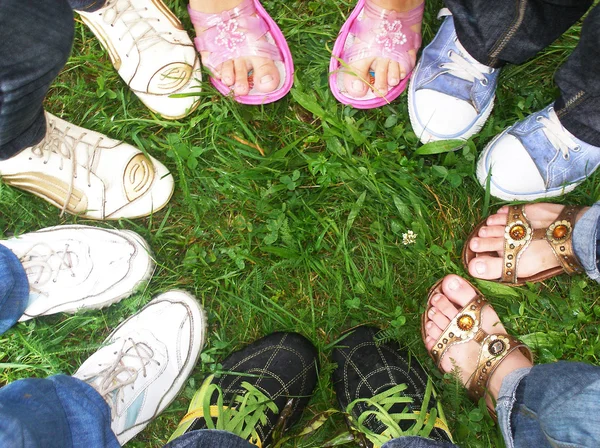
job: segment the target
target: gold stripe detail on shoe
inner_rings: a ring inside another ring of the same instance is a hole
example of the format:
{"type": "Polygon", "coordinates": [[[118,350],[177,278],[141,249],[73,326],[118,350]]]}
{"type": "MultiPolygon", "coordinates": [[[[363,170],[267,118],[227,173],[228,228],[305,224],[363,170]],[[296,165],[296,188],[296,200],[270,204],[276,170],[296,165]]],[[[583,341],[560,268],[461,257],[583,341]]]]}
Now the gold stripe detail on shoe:
{"type": "Polygon", "coordinates": [[[46,200],[57,207],[62,209],[67,201],[66,211],[72,214],[84,214],[88,209],[88,202],[86,194],[75,187],[68,197],[69,185],[57,178],[39,173],[31,173],[25,172],[12,175],[5,175],[2,178],[6,184],[29,192],[46,200]]]}
{"type": "Polygon", "coordinates": [[[121,66],[121,60],[116,49],[112,44],[110,39],[106,36],[102,30],[94,25],[92,21],[88,20],[84,15],[80,15],[83,22],[88,26],[98,39],[102,45],[108,53],[110,58],[113,65],[118,72],[121,66]]]}
{"type": "Polygon", "coordinates": [[[152,2],[165,16],[174,27],[179,30],[183,30],[184,29],[180,21],[164,3],[160,0],[152,0],[152,2]]]}

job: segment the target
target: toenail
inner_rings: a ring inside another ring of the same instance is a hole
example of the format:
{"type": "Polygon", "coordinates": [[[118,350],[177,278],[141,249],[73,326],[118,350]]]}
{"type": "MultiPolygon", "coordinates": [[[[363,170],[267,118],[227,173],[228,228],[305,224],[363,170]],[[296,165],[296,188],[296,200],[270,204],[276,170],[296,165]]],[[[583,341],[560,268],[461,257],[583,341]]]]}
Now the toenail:
{"type": "Polygon", "coordinates": [[[447,286],[449,290],[453,290],[454,291],[459,289],[460,284],[457,279],[452,279],[452,280],[448,282],[447,286]]]}
{"type": "Polygon", "coordinates": [[[483,227],[480,231],[480,236],[484,237],[487,236],[487,230],[484,228],[483,227]]]}
{"type": "Polygon", "coordinates": [[[397,78],[393,78],[391,79],[390,80],[390,84],[394,86],[398,85],[400,80],[397,78]]]}
{"type": "Polygon", "coordinates": [[[440,298],[440,295],[435,295],[432,300],[432,302],[438,302],[440,298]]]}
{"type": "Polygon", "coordinates": [[[379,90],[378,88],[378,92],[383,95],[387,94],[388,90],[389,89],[384,88],[380,88],[379,90]]]}
{"type": "Polygon", "coordinates": [[[484,262],[477,262],[475,265],[475,269],[478,274],[481,274],[479,275],[485,274],[486,270],[486,266],[484,262]]]}
{"type": "Polygon", "coordinates": [[[363,85],[362,81],[358,80],[356,80],[352,82],[352,86],[353,90],[358,91],[362,91],[363,89],[363,85]]]}
{"type": "Polygon", "coordinates": [[[427,329],[431,329],[433,326],[433,322],[430,321],[426,323],[426,327],[427,329]]]}
{"type": "Polygon", "coordinates": [[[269,75],[266,75],[261,78],[261,83],[263,84],[267,84],[273,82],[274,79],[273,76],[269,75]]]}
{"type": "Polygon", "coordinates": [[[434,308],[432,308],[430,309],[428,314],[432,317],[436,314],[436,312],[434,308]]]}
{"type": "Polygon", "coordinates": [[[480,245],[478,239],[474,238],[471,242],[471,248],[474,250],[478,249],[480,245]]]}

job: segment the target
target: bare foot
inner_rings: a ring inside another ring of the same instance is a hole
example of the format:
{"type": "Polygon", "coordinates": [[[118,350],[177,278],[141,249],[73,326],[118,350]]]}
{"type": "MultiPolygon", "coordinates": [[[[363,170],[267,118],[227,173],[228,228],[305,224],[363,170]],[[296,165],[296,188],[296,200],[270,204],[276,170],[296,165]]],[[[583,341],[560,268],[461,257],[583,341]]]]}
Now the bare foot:
{"type": "MultiPolygon", "coordinates": [[[[468,282],[456,275],[449,275],[442,281],[441,292],[432,296],[425,324],[425,346],[430,352],[450,322],[466,304],[476,296],[476,292],[468,282]]],[[[476,369],[481,346],[476,342],[472,340],[466,343],[462,343],[451,346],[442,359],[441,367],[444,372],[449,372],[457,369],[463,384],[468,387],[473,374],[476,369]]],[[[531,367],[532,363],[518,349],[508,355],[498,366],[490,378],[487,388],[489,393],[486,401],[489,407],[493,409],[493,404],[496,400],[503,380],[506,375],[517,369],[531,367]]],[[[496,333],[507,334],[496,313],[491,306],[485,306],[482,311],[481,318],[483,330],[490,334],[496,333]]]]}
{"type": "MultiPolygon", "coordinates": [[[[226,85],[232,88],[235,95],[239,96],[248,94],[252,88],[249,82],[252,82],[254,87],[262,93],[268,93],[276,90],[280,82],[280,76],[279,71],[275,65],[273,60],[261,57],[256,57],[252,56],[225,61],[212,71],[212,76],[220,80],[226,85]]],[[[237,7],[242,4],[242,0],[190,0],[190,7],[194,10],[204,13],[220,13],[237,7]]],[[[209,52],[202,51],[200,54],[205,66],[209,52]]],[[[200,36],[205,29],[198,25],[194,25],[197,35],[200,36]]]]}
{"type": "MultiPolygon", "coordinates": [[[[370,87],[365,81],[370,79],[369,71],[374,71],[374,80],[373,87],[374,91],[382,95],[386,95],[390,86],[397,86],[410,72],[416,64],[417,50],[410,50],[408,53],[410,65],[406,66],[390,59],[370,57],[354,61],[348,64],[349,67],[344,74],[344,85],[347,91],[353,96],[358,97],[362,97],[366,95],[370,87]],[[357,76],[350,74],[355,73],[357,76]]],[[[398,12],[404,12],[409,11],[423,4],[424,0],[366,0],[381,8],[398,12]]],[[[419,34],[421,33],[421,22],[411,26],[410,29],[419,34]]]]}
{"type": "MultiPolygon", "coordinates": [[[[469,243],[469,248],[479,254],[469,262],[468,269],[470,274],[477,278],[492,280],[501,279],[504,249],[504,234],[508,216],[509,206],[504,206],[495,214],[488,217],[486,223],[479,231],[478,236],[471,239],[469,243]],[[496,252],[498,256],[483,255],[487,252],[496,252]]],[[[524,278],[561,265],[549,244],[544,240],[533,240],[519,259],[518,270],[518,276],[524,278]]],[[[544,229],[554,222],[563,209],[564,205],[548,203],[536,203],[525,206],[525,212],[534,229],[544,229]]],[[[577,222],[589,208],[584,208],[576,217],[577,222]]]]}

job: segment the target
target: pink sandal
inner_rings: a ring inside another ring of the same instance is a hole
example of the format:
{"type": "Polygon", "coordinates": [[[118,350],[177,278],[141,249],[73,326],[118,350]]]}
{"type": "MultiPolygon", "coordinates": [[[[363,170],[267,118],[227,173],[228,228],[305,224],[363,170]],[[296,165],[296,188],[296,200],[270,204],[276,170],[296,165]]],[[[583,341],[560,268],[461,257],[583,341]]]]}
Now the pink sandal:
{"type": "MultiPolygon", "coordinates": [[[[368,57],[382,57],[391,59],[405,66],[410,66],[408,52],[413,49],[418,50],[421,44],[421,35],[411,30],[411,26],[422,21],[424,7],[424,3],[407,12],[399,12],[383,9],[365,0],[360,0],[350,16],[341,29],[334,46],[329,70],[330,74],[329,82],[331,91],[339,102],[361,109],[368,109],[382,106],[388,104],[399,96],[405,89],[410,77],[410,73],[396,86],[390,86],[386,95],[376,94],[371,88],[362,98],[352,97],[345,89],[342,78],[337,75],[346,69],[345,64],[368,57]],[[357,38],[361,41],[355,44],[357,38]]],[[[372,84],[372,80],[362,80],[372,84]]]]}
{"type": "MultiPolygon", "coordinates": [[[[228,60],[243,57],[254,56],[272,59],[280,73],[280,83],[275,91],[267,93],[260,92],[251,85],[251,91],[246,95],[235,96],[235,100],[240,103],[253,105],[270,103],[280,99],[288,93],[292,86],[294,68],[291,54],[286,41],[279,28],[262,6],[258,0],[243,0],[239,6],[230,10],[215,14],[202,13],[187,7],[193,24],[206,29],[203,33],[194,39],[198,51],[210,52],[209,56],[202,61],[205,67],[213,71],[224,62],[228,60]],[[263,36],[267,40],[261,40],[263,36]]],[[[230,94],[231,88],[216,78],[211,77],[211,81],[218,91],[225,95],[230,94]]]]}

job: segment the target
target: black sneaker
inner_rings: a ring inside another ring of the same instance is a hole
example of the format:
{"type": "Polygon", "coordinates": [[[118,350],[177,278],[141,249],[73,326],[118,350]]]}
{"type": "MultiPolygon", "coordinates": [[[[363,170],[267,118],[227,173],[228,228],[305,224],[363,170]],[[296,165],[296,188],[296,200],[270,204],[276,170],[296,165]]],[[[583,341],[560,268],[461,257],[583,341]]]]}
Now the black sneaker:
{"type": "Polygon", "coordinates": [[[361,446],[377,448],[392,439],[405,436],[419,436],[441,441],[452,442],[451,436],[441,407],[435,398],[435,393],[431,381],[417,360],[395,342],[376,343],[376,335],[380,330],[373,327],[362,326],[348,332],[346,337],[336,345],[332,354],[333,360],[338,366],[333,374],[333,382],[340,406],[347,414],[348,423],[358,442],[361,446]]]}
{"type": "Polygon", "coordinates": [[[267,336],[232,354],[222,362],[223,373],[218,376],[210,375],[194,396],[187,413],[169,441],[193,430],[218,428],[232,433],[260,447],[267,447],[271,440],[274,432],[279,433],[296,422],[310,399],[317,381],[317,351],[309,340],[297,333],[283,333],[279,332],[267,336]],[[206,419],[207,413],[212,418],[206,419]]]}

